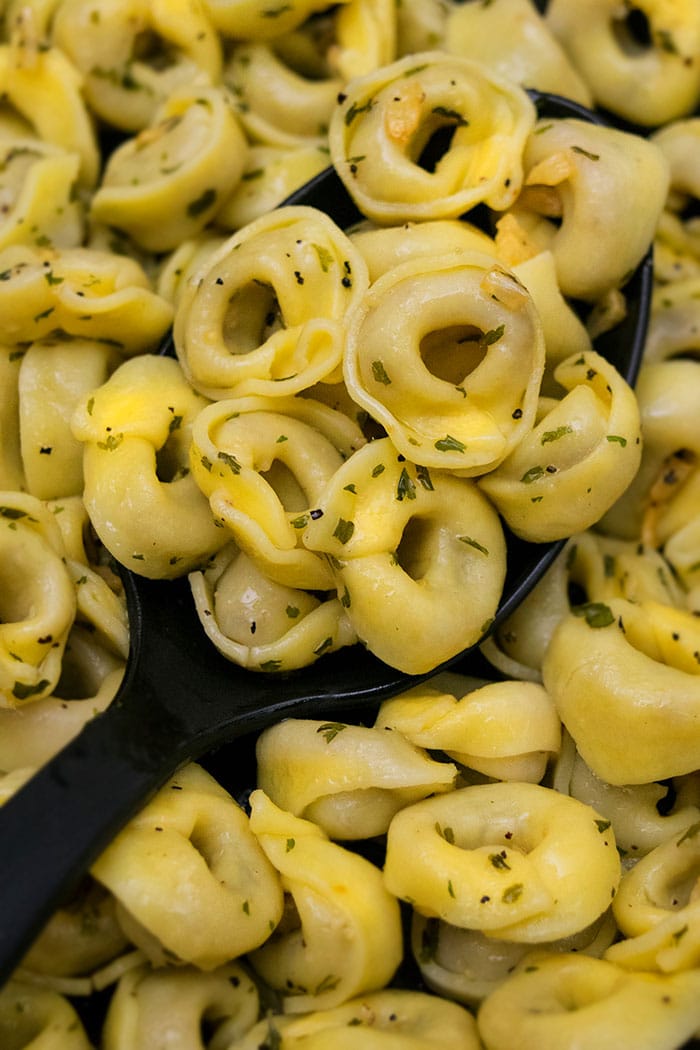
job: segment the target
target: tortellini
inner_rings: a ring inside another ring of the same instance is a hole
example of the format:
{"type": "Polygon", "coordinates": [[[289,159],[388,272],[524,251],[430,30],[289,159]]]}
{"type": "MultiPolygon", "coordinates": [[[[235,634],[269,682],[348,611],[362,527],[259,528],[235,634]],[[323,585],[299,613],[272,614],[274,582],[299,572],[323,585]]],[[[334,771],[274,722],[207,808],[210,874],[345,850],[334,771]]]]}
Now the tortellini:
{"type": "Polygon", "coordinates": [[[280,874],[282,886],[290,899],[292,911],[269,940],[249,957],[254,968],[282,998],[284,1012],[294,1014],[312,1010],[336,1007],[358,995],[380,989],[391,979],[402,957],[401,925],[398,900],[385,888],[381,873],[370,861],[330,841],[318,826],[276,807],[260,788],[251,794],[251,827],[267,857],[280,874]]]}
{"type": "Polygon", "coordinates": [[[44,1046],[50,1050],[92,1050],[87,1034],[76,1010],[67,998],[52,990],[17,981],[11,981],[0,992],[0,1037],[4,1045],[21,1047],[44,1046]]]}
{"type": "Polygon", "coordinates": [[[632,389],[606,359],[592,351],[565,359],[554,369],[554,379],[568,392],[559,400],[553,400],[542,413],[535,427],[497,468],[479,479],[479,483],[516,534],[534,542],[565,538],[581,528],[593,526],[623,493],[636,474],[641,460],[641,442],[639,409],[632,389]]]}
{"type": "Polygon", "coordinates": [[[199,766],[192,763],[171,779],[119,834],[92,866],[92,873],[120,902],[120,920],[130,939],[140,945],[151,961],[161,964],[168,959],[191,963],[204,970],[212,970],[261,945],[282,919],[283,893],[281,881],[253,832],[246,814],[223,788],[199,766]]]}
{"type": "Polygon", "coordinates": [[[471,480],[409,463],[394,447],[389,438],[379,438],[355,452],[333,476],[314,515],[303,530],[304,545],[331,557],[338,595],[358,636],[378,658],[413,675],[425,672],[472,646],[487,632],[496,613],[505,575],[505,540],[497,513],[471,480]],[[472,595],[469,604],[464,599],[465,593],[472,595]]]}
{"type": "Polygon", "coordinates": [[[188,385],[176,361],[170,358],[145,355],[127,361],[101,386],[77,407],[73,422],[73,433],[84,444],[85,503],[98,536],[119,561],[143,575],[156,578],[178,576],[203,563],[225,543],[225,534],[216,525],[207,502],[188,470],[189,436],[192,422],[207,402],[188,385]]]}
{"type": "Polygon", "coordinates": [[[540,1050],[544,1046],[556,1050],[570,1050],[574,1045],[584,1050],[593,1050],[627,1041],[670,1050],[685,1043],[697,1029],[700,1012],[698,1001],[700,975],[697,971],[669,976],[645,973],[632,974],[606,960],[573,953],[562,955],[527,956],[513,976],[492,993],[480,1008],[477,1019],[480,1036],[490,1050],[511,1050],[515,1028],[520,1050],[540,1050]]]}
{"type": "Polygon", "coordinates": [[[565,0],[551,0],[547,7],[546,20],[555,35],[560,41],[589,87],[596,102],[633,123],[646,126],[657,125],[691,112],[700,100],[700,70],[696,58],[700,44],[700,12],[693,0],[680,0],[676,3],[667,3],[656,0],[638,0],[633,4],[620,4],[613,0],[582,0],[578,4],[565,0]]]}
{"type": "Polygon", "coordinates": [[[441,52],[426,52],[406,57],[351,82],[343,92],[341,103],[332,113],[329,131],[330,157],[350,194],[366,217],[383,224],[414,219],[455,218],[481,202],[502,210],[514,202],[523,181],[522,148],[535,120],[535,109],[525,92],[478,63],[441,52]],[[442,128],[453,129],[453,136],[444,154],[421,164],[422,155],[442,128]]]}
{"type": "Polygon", "coordinates": [[[371,837],[385,833],[395,812],[419,799],[448,790],[453,786],[457,770],[453,764],[433,760],[426,751],[409,743],[402,733],[379,731],[390,727],[361,727],[342,723],[292,719],[284,721],[262,733],[256,744],[258,786],[280,807],[317,824],[332,838],[347,840],[371,837]]]}
{"type": "Polygon", "coordinates": [[[125,231],[136,244],[150,251],[161,252],[174,249],[183,241],[200,233],[239,182],[245,164],[247,145],[244,134],[231,110],[229,101],[223,91],[196,85],[171,93],[145,129],[113,151],[106,166],[100,186],[91,201],[91,218],[95,221],[125,231]]]}
{"type": "Polygon", "coordinates": [[[624,284],[647,250],[665,202],[670,178],[668,164],[661,150],[651,142],[623,131],[573,118],[550,119],[542,117],[528,137],[523,156],[523,189],[504,219],[498,223],[502,239],[507,238],[512,220],[521,226],[532,245],[527,254],[508,253],[504,258],[513,264],[546,248],[552,251],[562,293],[591,302],[624,284]],[[625,233],[621,234],[618,222],[625,222],[625,233]]]}
{"type": "Polygon", "coordinates": [[[468,786],[415,804],[397,813],[389,826],[384,874],[387,886],[399,897],[410,902],[419,913],[463,928],[481,930],[498,939],[534,944],[566,937],[585,929],[607,909],[616,892],[620,877],[620,863],[610,822],[584,803],[536,784],[501,782],[468,786]]]}
{"type": "Polygon", "coordinates": [[[395,266],[375,281],[349,326],[343,374],[350,394],[384,427],[401,455],[430,468],[444,468],[465,476],[485,473],[499,464],[533,426],[544,365],[544,342],[539,318],[528,293],[513,275],[485,256],[460,253],[423,257],[395,266]]]}
{"type": "Polygon", "coordinates": [[[323,213],[303,205],[278,209],[248,225],[229,240],[209,260],[206,270],[191,279],[178,304],[174,330],[175,347],[186,375],[196,389],[211,399],[258,394],[272,397],[293,394],[338,375],[343,351],[343,320],[367,290],[368,280],[365,262],[343,232],[323,213]]]}

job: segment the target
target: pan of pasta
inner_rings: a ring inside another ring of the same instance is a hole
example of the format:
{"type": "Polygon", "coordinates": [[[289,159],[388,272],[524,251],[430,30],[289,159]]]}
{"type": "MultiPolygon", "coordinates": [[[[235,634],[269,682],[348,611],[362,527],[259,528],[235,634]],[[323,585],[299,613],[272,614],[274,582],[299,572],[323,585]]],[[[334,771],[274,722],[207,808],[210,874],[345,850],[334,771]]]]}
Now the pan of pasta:
{"type": "Polygon", "coordinates": [[[0,957],[15,915],[31,900],[33,871],[52,871],[80,834],[53,809],[19,823],[12,815],[33,784],[70,777],[88,752],[96,780],[79,780],[83,812],[98,828],[123,762],[144,768],[139,798],[40,917],[0,988],[1,1050],[330,1050],[678,1050],[700,1046],[700,812],[700,7],[695,0],[288,0],[5,0],[0,48],[0,957]],[[203,734],[201,747],[177,750],[188,716],[160,713],[157,693],[143,686],[124,750],[90,745],[92,727],[117,725],[133,671],[132,579],[142,580],[163,625],[187,603],[192,629],[150,649],[162,690],[195,704],[212,665],[255,680],[260,705],[234,741],[203,734]],[[296,674],[314,682],[316,706],[284,708],[280,700],[296,674]],[[159,777],[148,773],[153,738],[159,737],[159,777]],[[178,682],[178,663],[202,667],[178,682]]]}

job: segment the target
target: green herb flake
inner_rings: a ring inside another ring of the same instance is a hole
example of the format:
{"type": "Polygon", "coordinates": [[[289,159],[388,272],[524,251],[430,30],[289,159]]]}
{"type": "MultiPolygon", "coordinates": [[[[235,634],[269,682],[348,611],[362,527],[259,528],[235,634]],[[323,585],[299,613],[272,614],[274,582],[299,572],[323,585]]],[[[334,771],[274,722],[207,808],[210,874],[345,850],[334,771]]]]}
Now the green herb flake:
{"type": "Polygon", "coordinates": [[[401,472],[397,486],[396,498],[400,503],[405,499],[412,500],[416,500],[416,487],[405,466],[401,472]]]}
{"type": "Polygon", "coordinates": [[[351,599],[349,591],[346,586],[343,593],[339,599],[342,607],[347,609],[351,607],[351,599]]]}
{"type": "Polygon", "coordinates": [[[442,105],[437,105],[432,108],[431,112],[436,115],[443,117],[453,122],[458,126],[468,126],[469,122],[458,110],[442,105]]]}
{"type": "Polygon", "coordinates": [[[573,429],[570,425],[567,424],[560,426],[554,430],[544,432],[540,442],[542,445],[553,442],[558,440],[567,434],[573,432],[573,429]]]}
{"type": "Polygon", "coordinates": [[[601,819],[597,819],[594,821],[599,833],[602,834],[611,827],[611,820],[601,819]]]}
{"type": "Polygon", "coordinates": [[[333,253],[324,246],[313,242],[313,247],[319,259],[319,263],[324,273],[328,272],[333,262],[334,258],[333,253]]]}
{"type": "Polygon", "coordinates": [[[380,463],[374,467],[371,473],[371,477],[375,478],[382,474],[386,470],[385,465],[380,463]]]}
{"type": "Polygon", "coordinates": [[[589,151],[577,145],[573,145],[571,148],[572,152],[574,152],[584,156],[593,161],[597,161],[600,159],[600,155],[589,151]]]}
{"type": "Polygon", "coordinates": [[[113,451],[120,446],[124,438],[123,432],[118,434],[108,434],[105,440],[97,442],[97,447],[106,451],[113,451]]]}
{"type": "Polygon", "coordinates": [[[353,522],[342,518],[339,518],[332,536],[338,539],[340,543],[345,544],[350,540],[354,532],[355,527],[353,522]]]}
{"type": "Polygon", "coordinates": [[[417,479],[423,488],[428,491],[434,491],[434,487],[432,481],[429,470],[427,467],[420,465],[416,465],[415,469],[417,479]]]}
{"type": "Polygon", "coordinates": [[[169,434],[171,434],[178,430],[182,426],[183,416],[181,415],[173,415],[169,425],[169,434]]]}
{"type": "Polygon", "coordinates": [[[438,440],[434,443],[434,447],[439,451],[454,451],[462,453],[466,450],[466,445],[456,438],[448,434],[443,438],[438,440]]]}
{"type": "Polygon", "coordinates": [[[40,681],[32,685],[16,681],[12,690],[12,695],[19,700],[24,700],[37,695],[46,689],[50,684],[49,680],[45,679],[41,679],[40,681]]]}
{"type": "Polygon", "coordinates": [[[461,542],[473,548],[487,556],[489,555],[489,550],[472,537],[464,535],[456,538],[461,542]]]}
{"type": "Polygon", "coordinates": [[[298,607],[290,605],[287,605],[285,612],[288,618],[292,619],[296,619],[300,615],[300,611],[298,607]]]}
{"type": "Polygon", "coordinates": [[[217,458],[226,464],[226,465],[234,475],[239,475],[241,472],[241,465],[237,459],[233,454],[223,451],[219,451],[217,454],[217,458]]]}
{"type": "Polygon", "coordinates": [[[481,348],[485,348],[493,344],[501,339],[505,330],[505,325],[502,324],[495,329],[482,333],[479,339],[479,345],[481,348]]]}
{"type": "Polygon", "coordinates": [[[375,381],[383,385],[390,385],[392,381],[385,370],[383,363],[379,360],[372,361],[372,371],[375,381]]]}
{"type": "Polygon", "coordinates": [[[324,737],[327,743],[331,743],[340,732],[347,728],[346,724],[339,722],[327,722],[318,727],[316,732],[324,737]]]}
{"type": "Polygon", "coordinates": [[[197,218],[214,206],[217,199],[217,191],[213,188],[208,188],[197,198],[191,201],[187,206],[187,215],[193,218],[197,218]]]}
{"type": "Polygon", "coordinates": [[[374,104],[372,99],[369,99],[366,103],[358,105],[354,102],[350,105],[344,116],[344,121],[346,126],[349,126],[356,118],[358,116],[364,112],[369,112],[374,104]]]}
{"type": "Polygon", "coordinates": [[[502,896],[502,902],[508,904],[517,902],[523,894],[524,888],[523,883],[515,883],[504,890],[502,896]]]}
{"type": "Polygon", "coordinates": [[[48,285],[52,286],[60,284],[64,281],[64,278],[59,276],[55,276],[51,270],[44,273],[44,277],[48,285]]]}
{"type": "Polygon", "coordinates": [[[286,843],[286,851],[287,853],[294,849],[296,844],[294,838],[287,838],[286,843]]]}
{"type": "Polygon", "coordinates": [[[609,606],[601,602],[589,602],[572,608],[572,613],[585,619],[586,623],[593,628],[600,628],[608,626],[614,622],[615,618],[613,613],[609,606]]]}
{"type": "Polygon", "coordinates": [[[621,445],[621,447],[626,447],[627,443],[627,439],[620,435],[607,435],[606,440],[611,443],[617,443],[621,445]]]}
{"type": "Polygon", "coordinates": [[[319,657],[321,655],[333,646],[333,639],[331,636],[327,636],[312,652],[319,657]]]}
{"type": "Polygon", "coordinates": [[[308,523],[309,518],[307,514],[303,514],[293,519],[292,519],[290,523],[293,528],[299,530],[305,528],[308,523]]]}
{"type": "Polygon", "coordinates": [[[489,861],[496,870],[511,870],[510,866],[507,862],[505,850],[500,852],[489,855],[489,861]]]}
{"type": "Polygon", "coordinates": [[[272,659],[265,661],[261,662],[259,666],[262,671],[269,672],[273,672],[278,671],[281,667],[282,661],[278,659],[272,659]]]}
{"type": "Polygon", "coordinates": [[[544,476],[547,470],[541,465],[530,467],[520,479],[521,483],[530,484],[538,480],[544,476]]]}

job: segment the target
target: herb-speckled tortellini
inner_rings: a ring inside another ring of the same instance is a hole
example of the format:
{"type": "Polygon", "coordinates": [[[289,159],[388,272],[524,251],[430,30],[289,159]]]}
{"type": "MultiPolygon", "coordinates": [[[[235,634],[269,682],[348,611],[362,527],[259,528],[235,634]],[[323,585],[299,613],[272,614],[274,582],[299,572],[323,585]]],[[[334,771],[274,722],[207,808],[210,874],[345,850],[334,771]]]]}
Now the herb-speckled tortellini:
{"type": "Polygon", "coordinates": [[[574,118],[540,119],[526,141],[523,162],[525,171],[523,189],[505,219],[500,220],[501,230],[507,232],[513,219],[521,226],[532,247],[503,257],[512,265],[544,249],[552,250],[561,289],[565,295],[589,301],[600,299],[607,291],[623,286],[648,250],[665,203],[669,182],[669,166],[661,150],[655,144],[628,132],[574,118]]]}
{"type": "Polygon", "coordinates": [[[672,779],[670,783],[662,784],[656,782],[636,785],[612,785],[598,778],[581,758],[570,735],[565,733],[560,754],[552,775],[552,786],[590,805],[611,821],[618,849],[624,861],[644,856],[657,846],[675,836],[682,835],[690,825],[700,820],[700,781],[695,773],[672,779]]]}
{"type": "Polygon", "coordinates": [[[77,608],[76,589],[65,561],[65,554],[60,532],[53,515],[43,503],[29,494],[16,492],[0,492],[0,706],[13,707],[49,695],[58,683],[62,666],[62,658],[77,608]]]}
{"type": "Polygon", "coordinates": [[[613,912],[625,939],[611,946],[605,957],[626,969],[667,973],[696,969],[700,960],[700,902],[697,895],[698,879],[700,872],[700,823],[694,822],[683,831],[657,846],[624,875],[620,885],[619,896],[613,904],[613,912]]]}
{"type": "Polygon", "coordinates": [[[97,182],[100,161],[94,124],[83,94],[81,76],[64,52],[56,47],[42,46],[32,31],[34,22],[30,19],[20,19],[11,43],[0,45],[0,90],[25,121],[29,129],[43,141],[80,157],[79,181],[82,187],[92,187],[97,182]]]}
{"type": "Polygon", "coordinates": [[[0,1043],[6,1047],[31,1048],[35,1046],[47,1050],[93,1050],[77,1011],[67,998],[52,989],[12,979],[0,992],[0,1043]]]}
{"type": "Polygon", "coordinates": [[[508,208],[515,200],[522,182],[522,150],[535,120],[534,107],[526,93],[513,82],[500,77],[479,63],[435,50],[407,56],[355,80],[346,87],[332,115],[329,130],[330,155],[347,189],[364,215],[384,225],[414,219],[457,217],[482,201],[496,209],[508,208]],[[434,164],[421,164],[422,155],[438,132],[445,128],[454,129],[451,143],[434,164]]]}
{"type": "Polygon", "coordinates": [[[599,354],[590,351],[564,359],[555,369],[554,378],[567,393],[560,399],[541,403],[541,416],[536,425],[496,469],[477,480],[478,484],[494,503],[515,534],[533,542],[561,539],[596,523],[624,492],[639,468],[642,450],[639,409],[633,390],[611,364],[599,354]]]}
{"type": "Polygon", "coordinates": [[[535,682],[514,681],[490,682],[473,689],[465,680],[464,691],[457,694],[442,688],[439,679],[434,683],[428,682],[382,704],[375,725],[397,729],[417,746],[431,750],[442,750],[455,761],[488,776],[505,781],[525,781],[536,783],[542,779],[549,759],[559,750],[561,732],[559,719],[552,701],[542,686],[535,682]]]}
{"type": "Polygon", "coordinates": [[[351,419],[312,398],[277,397],[250,397],[220,400],[202,410],[193,425],[190,461],[193,476],[208,500],[216,517],[264,574],[286,586],[329,591],[333,586],[333,577],[324,559],[303,546],[301,536],[328,483],[349,455],[366,442],[361,430],[351,419]]]}
{"type": "Polygon", "coordinates": [[[270,146],[250,144],[241,177],[215,214],[215,226],[224,230],[234,231],[257,219],[282,203],[285,199],[328,166],[328,152],[316,145],[286,146],[270,146]]]}
{"type": "Polygon", "coordinates": [[[250,141],[264,145],[280,147],[326,147],[328,125],[344,80],[338,76],[308,77],[286,62],[276,49],[264,42],[249,42],[235,47],[224,69],[224,82],[230,90],[238,117],[250,141]]]}
{"type": "Polygon", "coordinates": [[[463,3],[451,1],[445,5],[447,13],[441,47],[448,51],[483,63],[496,72],[527,87],[562,95],[584,105],[591,105],[592,97],[589,89],[535,5],[528,0],[489,0],[485,3],[463,3]]]}
{"type": "Polygon", "coordinates": [[[172,92],[183,86],[216,84],[220,80],[222,63],[221,43],[202,4],[197,0],[96,0],[88,5],[81,0],[66,0],[58,5],[53,22],[52,39],[82,75],[84,95],[92,111],[105,122],[125,131],[136,132],[150,124],[158,108],[172,92]],[[143,42],[147,40],[149,45],[144,51],[143,42]]]}
{"type": "Polygon", "coordinates": [[[12,137],[3,140],[0,146],[0,194],[2,201],[2,219],[0,223],[0,247],[15,243],[44,244],[62,247],[74,247],[81,243],[84,233],[84,209],[77,190],[81,159],[78,153],[72,153],[37,138],[12,137]]]}
{"type": "Polygon", "coordinates": [[[225,36],[243,40],[264,40],[281,36],[299,26],[313,15],[325,10],[327,3],[323,0],[293,0],[273,6],[263,6],[256,0],[205,0],[206,10],[217,29],[225,36]]]}
{"type": "Polygon", "coordinates": [[[220,1047],[239,1047],[239,1042],[258,1020],[260,999],[257,988],[247,972],[239,963],[232,962],[208,973],[202,973],[191,967],[153,969],[144,965],[128,970],[120,980],[109,1004],[102,1036],[102,1050],[161,1050],[163,1036],[166,1031],[170,1050],[201,1050],[204,1046],[201,1035],[202,1029],[206,1030],[220,1047]]]}
{"type": "Polygon", "coordinates": [[[471,253],[476,252],[497,257],[497,248],[493,238],[471,222],[461,219],[447,219],[404,223],[400,225],[382,226],[366,221],[358,223],[348,231],[351,240],[359,249],[367,264],[371,283],[392,268],[416,258],[449,255],[456,252],[471,253]]]}
{"type": "Polygon", "coordinates": [[[324,213],[312,207],[290,206],[276,210],[251,223],[228,239],[184,288],[177,306],[174,327],[175,347],[185,373],[194,388],[212,399],[253,395],[280,397],[297,393],[321,381],[337,381],[344,347],[344,324],[368,288],[367,268],[361,255],[340,228],[324,213]]]}
{"type": "Polygon", "coordinates": [[[588,85],[597,104],[637,125],[654,126],[691,113],[700,101],[700,68],[696,60],[700,44],[700,10],[694,0],[646,0],[633,4],[619,4],[614,0],[551,0],[547,7],[546,20],[588,85]]]}
{"type": "Polygon", "coordinates": [[[546,354],[541,322],[529,293],[512,274],[485,254],[456,252],[448,255],[422,256],[393,267],[375,281],[349,323],[344,364],[345,381],[351,396],[383,426],[399,452],[413,462],[470,477],[494,469],[530,430],[534,422],[546,354]]]}
{"type": "Polygon", "coordinates": [[[519,1050],[600,1050],[627,1044],[665,1050],[681,1046],[696,1032],[700,1018],[700,970],[673,975],[630,973],[609,961],[580,954],[551,955],[536,953],[527,956],[513,975],[489,996],[476,1015],[480,1037],[489,1050],[512,1050],[515,1033],[519,1050]]]}
{"type": "Polygon", "coordinates": [[[585,804],[541,785],[498,782],[466,787],[410,805],[394,817],[389,828],[384,876],[387,887],[426,917],[436,917],[454,926],[485,931],[489,936],[508,941],[537,944],[570,936],[587,928],[607,910],[620,880],[620,862],[609,821],[585,804]]]}
{"type": "Polygon", "coordinates": [[[180,576],[199,565],[226,543],[226,533],[216,526],[207,501],[189,472],[189,448],[192,423],[206,403],[187,383],[177,362],[171,358],[143,354],[125,361],[104,384],[82,399],[73,417],[73,433],[84,445],[84,500],[96,533],[116,560],[144,576],[155,578],[180,576]]]}
{"type": "Polygon", "coordinates": [[[289,903],[289,913],[267,942],[250,956],[250,962],[266,983],[280,995],[284,1012],[294,1014],[339,1006],[352,997],[383,988],[395,974],[403,953],[399,904],[385,887],[381,871],[367,859],[330,841],[320,827],[278,808],[260,788],[250,795],[251,812],[250,827],[279,875],[289,903]]]}
{"type": "Polygon", "coordinates": [[[261,945],[282,918],[283,900],[281,881],[259,845],[248,817],[232,797],[201,767],[193,763],[178,772],[122,830],[92,866],[91,872],[119,901],[119,919],[129,938],[157,965],[173,960],[188,962],[203,970],[212,970],[261,945]]]}
{"type": "Polygon", "coordinates": [[[688,773],[696,769],[700,735],[700,678],[697,654],[700,649],[700,630],[696,617],[688,611],[650,600],[637,603],[618,598],[608,601],[586,603],[565,616],[554,631],[543,664],[544,683],[585,762],[599,778],[614,785],[642,784],[688,773]]]}
{"type": "Polygon", "coordinates": [[[16,244],[0,250],[0,326],[7,342],[28,343],[59,333],[103,341],[126,354],[143,353],[156,348],[166,333],[173,317],[172,306],[153,291],[148,277],[142,266],[133,259],[101,250],[81,247],[61,249],[43,248],[16,244]]]}
{"type": "Polygon", "coordinates": [[[268,672],[283,672],[307,666],[324,654],[355,643],[357,636],[342,603],[334,594],[295,588],[270,578],[234,543],[229,543],[213,558],[204,570],[191,572],[189,579],[196,609],[203,628],[210,640],[226,658],[247,669],[268,672]]]}
{"type": "MultiPolygon", "coordinates": [[[[434,992],[475,1008],[507,979],[516,967],[532,950],[531,944],[497,939],[480,931],[455,927],[436,918],[427,918],[414,910],[411,928],[411,947],[422,977],[429,989],[434,992]]],[[[602,916],[580,932],[537,947],[538,951],[567,952],[577,951],[600,958],[619,932],[609,908],[602,916]]]]}
{"type": "Polygon", "coordinates": [[[311,515],[302,537],[307,548],[328,555],[340,600],[359,638],[377,657],[409,674],[419,674],[432,669],[480,640],[491,624],[501,596],[505,572],[506,551],[503,530],[496,511],[471,478],[454,477],[445,471],[431,471],[406,460],[387,438],[379,438],[355,452],[332,477],[318,505],[321,514],[311,515]]]}
{"type": "Polygon", "coordinates": [[[383,729],[306,719],[288,719],[265,731],[258,739],[256,747],[258,785],[279,807],[319,825],[331,838],[345,840],[368,838],[385,833],[394,814],[402,807],[425,797],[451,790],[458,770],[453,764],[436,761],[424,750],[411,744],[401,732],[388,732],[383,729]]]}
{"type": "Polygon", "coordinates": [[[94,221],[125,231],[138,246],[153,252],[169,251],[202,231],[240,179],[246,158],[247,142],[223,89],[196,85],[173,92],[156,113],[151,124],[113,151],[107,162],[100,185],[91,202],[91,216],[94,221]]]}
{"type": "Polygon", "coordinates": [[[263,1047],[273,1046],[283,1050],[401,1050],[442,1050],[446,1045],[452,1050],[479,1050],[480,1046],[474,1019],[469,1012],[456,1003],[423,992],[404,989],[384,989],[353,998],[335,1008],[314,1010],[299,1016],[270,1014],[251,1029],[231,1050],[259,1050],[263,1047]]]}

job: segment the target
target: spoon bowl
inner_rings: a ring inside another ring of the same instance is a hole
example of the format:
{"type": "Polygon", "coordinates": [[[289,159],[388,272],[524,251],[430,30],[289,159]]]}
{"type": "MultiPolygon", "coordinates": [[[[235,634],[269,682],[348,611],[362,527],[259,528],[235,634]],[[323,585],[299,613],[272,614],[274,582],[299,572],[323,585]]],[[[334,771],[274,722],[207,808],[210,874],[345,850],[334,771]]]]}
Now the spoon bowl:
{"type": "MultiPolygon", "coordinates": [[[[88,722],[78,736],[33,776],[0,810],[0,880],[4,902],[0,917],[0,982],[7,980],[52,913],[77,885],[97,856],[137,810],[183,764],[222,744],[258,731],[288,716],[337,719],[340,711],[375,705],[450,666],[468,674],[483,674],[484,663],[477,645],[423,676],[410,676],[386,665],[360,645],[321,657],[313,666],[281,676],[246,671],[229,662],[214,648],[201,627],[186,578],[170,581],[145,579],[118,567],[125,588],[130,628],[130,653],[124,678],[117,696],[105,712],[88,722]]],[[[630,384],[635,381],[641,360],[649,313],[652,273],[650,251],[626,287],[627,316],[619,326],[596,342],[596,349],[611,361],[630,384]]],[[[491,629],[497,628],[529,593],[560,552],[565,541],[532,545],[506,531],[507,571],[503,595],[491,629]]],[[[285,202],[319,207],[345,229],[361,217],[334,169],[328,168],[285,202]]],[[[530,92],[541,115],[577,117],[602,123],[594,114],[562,98],[530,92]]]]}

